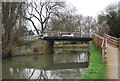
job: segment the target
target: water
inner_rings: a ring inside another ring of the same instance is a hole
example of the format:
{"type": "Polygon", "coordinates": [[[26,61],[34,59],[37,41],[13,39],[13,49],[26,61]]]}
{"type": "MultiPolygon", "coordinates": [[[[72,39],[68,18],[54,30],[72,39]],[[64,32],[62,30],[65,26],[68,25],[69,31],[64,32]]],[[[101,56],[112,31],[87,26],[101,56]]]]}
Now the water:
{"type": "Polygon", "coordinates": [[[67,49],[59,48],[61,49],[56,49],[54,50],[54,54],[46,54],[40,55],[24,56],[17,56],[9,58],[3,59],[2,71],[2,75],[3,79],[80,79],[80,77],[85,71],[88,66],[89,59],[89,55],[87,49],[86,51],[76,50],[67,49]]]}

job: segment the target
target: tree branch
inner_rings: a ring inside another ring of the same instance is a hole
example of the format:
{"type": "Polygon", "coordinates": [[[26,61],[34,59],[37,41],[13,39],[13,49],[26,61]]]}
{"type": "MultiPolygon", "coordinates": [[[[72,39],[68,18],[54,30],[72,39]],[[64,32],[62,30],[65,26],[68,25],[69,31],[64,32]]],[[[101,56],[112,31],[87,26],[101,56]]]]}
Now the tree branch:
{"type": "Polygon", "coordinates": [[[38,30],[34,23],[35,22],[30,19],[32,18],[23,17],[26,19],[30,21],[35,29],[38,35],[40,35],[38,30]]]}

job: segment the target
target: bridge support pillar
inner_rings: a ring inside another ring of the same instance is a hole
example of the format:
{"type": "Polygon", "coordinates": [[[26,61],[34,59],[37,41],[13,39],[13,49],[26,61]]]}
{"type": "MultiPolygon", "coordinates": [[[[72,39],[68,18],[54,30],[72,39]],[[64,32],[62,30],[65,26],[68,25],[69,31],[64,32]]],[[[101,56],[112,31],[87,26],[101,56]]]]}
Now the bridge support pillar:
{"type": "Polygon", "coordinates": [[[53,47],[54,49],[54,41],[47,41],[47,44],[45,48],[45,52],[49,54],[53,54],[54,52],[53,47]]]}

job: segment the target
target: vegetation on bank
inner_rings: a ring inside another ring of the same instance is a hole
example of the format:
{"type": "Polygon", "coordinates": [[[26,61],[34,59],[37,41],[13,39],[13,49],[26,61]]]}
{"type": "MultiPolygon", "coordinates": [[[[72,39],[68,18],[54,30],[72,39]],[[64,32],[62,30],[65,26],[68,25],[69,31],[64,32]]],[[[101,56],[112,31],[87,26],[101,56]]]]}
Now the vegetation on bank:
{"type": "Polygon", "coordinates": [[[57,44],[62,45],[72,44],[71,43],[70,41],[59,41],[61,42],[57,42],[57,44]]]}
{"type": "Polygon", "coordinates": [[[40,39],[32,39],[28,40],[20,40],[16,43],[13,44],[18,47],[23,46],[25,46],[37,41],[42,40],[40,39]]]}
{"type": "Polygon", "coordinates": [[[62,44],[54,46],[57,48],[63,48],[76,47],[80,47],[85,48],[83,47],[88,47],[88,44],[62,44]]]}
{"type": "Polygon", "coordinates": [[[106,79],[107,78],[106,75],[106,63],[104,62],[102,62],[102,55],[99,49],[98,49],[93,41],[90,41],[90,42],[92,49],[90,52],[90,61],[89,66],[86,71],[81,78],[82,79],[106,79]]]}

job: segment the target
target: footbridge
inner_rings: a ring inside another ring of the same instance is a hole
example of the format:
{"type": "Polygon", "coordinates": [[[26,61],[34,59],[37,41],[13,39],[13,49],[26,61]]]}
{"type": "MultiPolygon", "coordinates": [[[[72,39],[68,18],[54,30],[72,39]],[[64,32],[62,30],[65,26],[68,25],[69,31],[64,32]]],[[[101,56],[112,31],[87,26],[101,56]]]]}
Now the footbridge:
{"type": "Polygon", "coordinates": [[[43,39],[49,41],[89,41],[93,39],[89,36],[82,35],[78,32],[52,32],[48,35],[45,35],[43,39]]]}

